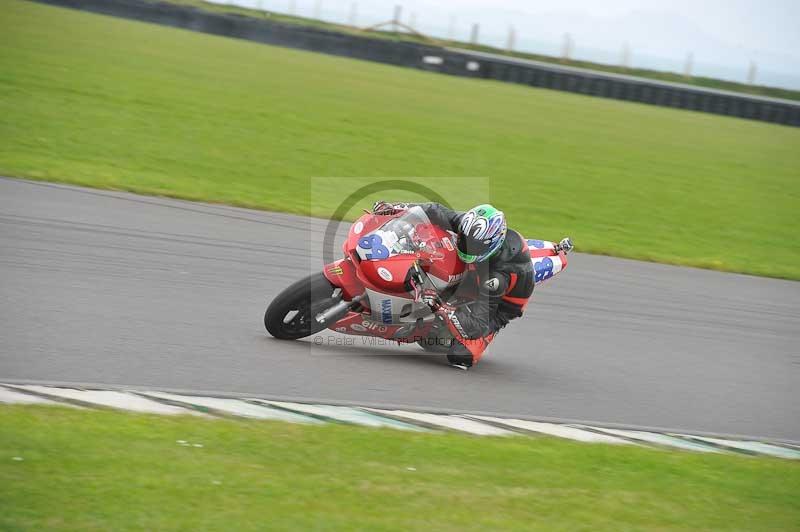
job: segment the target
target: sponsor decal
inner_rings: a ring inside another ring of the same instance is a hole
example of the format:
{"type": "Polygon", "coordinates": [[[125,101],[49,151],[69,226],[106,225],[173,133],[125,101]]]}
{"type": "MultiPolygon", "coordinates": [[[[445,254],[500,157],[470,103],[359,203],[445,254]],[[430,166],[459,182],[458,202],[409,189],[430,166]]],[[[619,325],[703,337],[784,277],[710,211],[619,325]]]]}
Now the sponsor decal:
{"type": "Polygon", "coordinates": [[[338,266],[329,267],[327,271],[332,274],[337,275],[343,275],[343,270],[340,266],[336,265],[338,266]]]}
{"type": "Polygon", "coordinates": [[[354,234],[358,235],[359,234],[363,231],[364,226],[363,222],[359,221],[354,225],[353,230],[354,234]]]}
{"type": "Polygon", "coordinates": [[[367,329],[364,325],[355,323],[357,324],[351,324],[349,329],[359,332],[365,332],[368,330],[367,329]]]}
{"type": "Polygon", "coordinates": [[[554,265],[553,261],[549,257],[545,257],[539,261],[534,263],[534,274],[535,272],[534,281],[536,282],[540,282],[548,279],[554,275],[554,270],[553,272],[554,265]]]}
{"type": "Polygon", "coordinates": [[[381,318],[383,322],[388,324],[392,322],[392,312],[391,314],[392,307],[390,299],[384,299],[381,303],[381,318]]]}
{"type": "Polygon", "coordinates": [[[457,274],[453,275],[450,275],[448,279],[448,283],[453,283],[457,281],[460,281],[464,275],[463,271],[462,273],[457,274]]]}
{"type": "Polygon", "coordinates": [[[373,234],[368,236],[360,238],[358,242],[358,248],[361,250],[359,254],[364,258],[369,260],[378,259],[387,259],[390,255],[390,249],[384,245],[383,237],[379,234],[373,234]]]}
{"type": "Polygon", "coordinates": [[[446,312],[449,319],[456,329],[461,336],[466,338],[467,335],[459,321],[456,315],[454,310],[450,310],[446,312]]]}
{"type": "Polygon", "coordinates": [[[381,331],[380,330],[381,327],[385,327],[383,325],[377,322],[367,320],[363,320],[361,325],[364,329],[365,331],[368,330],[373,330],[371,331],[377,330],[381,331]]]}
{"type": "Polygon", "coordinates": [[[383,267],[379,267],[377,270],[378,275],[383,279],[386,281],[391,281],[393,280],[393,276],[390,271],[383,267]]]}
{"type": "Polygon", "coordinates": [[[335,328],[335,331],[340,333],[344,333],[346,332],[346,328],[344,327],[339,327],[335,328]]]}
{"type": "Polygon", "coordinates": [[[442,237],[442,242],[445,248],[449,251],[454,251],[454,247],[452,241],[447,237],[442,237]]]}
{"type": "Polygon", "coordinates": [[[484,286],[489,290],[493,292],[496,291],[500,284],[499,279],[495,278],[491,278],[484,282],[484,286]]]}

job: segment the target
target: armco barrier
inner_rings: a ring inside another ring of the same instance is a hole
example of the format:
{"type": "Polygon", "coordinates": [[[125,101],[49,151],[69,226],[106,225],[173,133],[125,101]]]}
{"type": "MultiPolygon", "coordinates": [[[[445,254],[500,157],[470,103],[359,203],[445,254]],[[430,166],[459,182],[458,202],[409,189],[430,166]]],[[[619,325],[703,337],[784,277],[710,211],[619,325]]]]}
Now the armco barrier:
{"type": "Polygon", "coordinates": [[[408,67],[454,75],[490,79],[589,95],[764,121],[800,127],[800,102],[756,96],[583,69],[477,52],[353,35],[234,14],[215,13],[188,6],[142,0],[34,0],[43,3],[182,28],[206,33],[408,67]]]}

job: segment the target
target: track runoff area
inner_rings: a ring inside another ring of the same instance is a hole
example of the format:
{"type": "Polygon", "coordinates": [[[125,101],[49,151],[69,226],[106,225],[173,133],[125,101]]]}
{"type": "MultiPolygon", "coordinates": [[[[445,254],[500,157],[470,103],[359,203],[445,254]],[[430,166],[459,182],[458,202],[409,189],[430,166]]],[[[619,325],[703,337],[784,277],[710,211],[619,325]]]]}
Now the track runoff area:
{"type": "Polygon", "coordinates": [[[798,367],[792,362],[799,335],[793,319],[800,308],[800,288],[793,282],[578,254],[572,255],[568,270],[538,291],[524,318],[505,329],[474,372],[454,372],[440,355],[427,356],[415,345],[401,347],[358,342],[351,346],[313,346],[313,341],[283,342],[267,337],[261,321],[266,304],[285,286],[312,268],[303,253],[292,251],[310,229],[323,233],[325,222],[296,216],[2,178],[0,185],[1,298],[12,303],[0,306],[0,318],[4,324],[4,356],[0,358],[0,383],[68,383],[74,386],[125,387],[266,398],[306,404],[345,405],[415,412],[472,415],[533,421],[563,421],[580,425],[643,429],[660,433],[735,436],[741,441],[800,442],[800,406],[795,399],[798,367]]]}

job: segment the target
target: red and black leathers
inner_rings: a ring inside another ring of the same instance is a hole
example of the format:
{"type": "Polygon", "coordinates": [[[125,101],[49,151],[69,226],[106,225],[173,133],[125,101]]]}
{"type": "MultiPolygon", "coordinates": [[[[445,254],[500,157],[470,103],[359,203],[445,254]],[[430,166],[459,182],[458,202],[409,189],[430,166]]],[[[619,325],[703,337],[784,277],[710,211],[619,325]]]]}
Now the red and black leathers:
{"type": "MultiPolygon", "coordinates": [[[[467,270],[454,295],[457,299],[462,296],[473,300],[470,304],[454,309],[446,306],[438,310],[456,339],[447,358],[453,363],[470,366],[477,362],[497,332],[512,320],[522,315],[534,288],[534,272],[527,243],[518,232],[509,229],[505,241],[497,253],[486,261],[467,265],[467,270]]],[[[419,204],[434,224],[457,233],[463,214],[436,203],[419,204]]]]}

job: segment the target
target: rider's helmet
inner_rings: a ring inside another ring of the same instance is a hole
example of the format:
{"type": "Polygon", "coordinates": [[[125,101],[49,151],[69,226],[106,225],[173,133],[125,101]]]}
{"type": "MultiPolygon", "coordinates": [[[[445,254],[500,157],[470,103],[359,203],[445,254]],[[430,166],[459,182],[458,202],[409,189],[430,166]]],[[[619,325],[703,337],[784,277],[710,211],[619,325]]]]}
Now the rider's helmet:
{"type": "Polygon", "coordinates": [[[503,244],[508,230],[504,213],[488,204],[484,204],[475,207],[464,213],[458,228],[457,252],[461,260],[466,263],[480,262],[488,259],[496,253],[503,244]]]}

